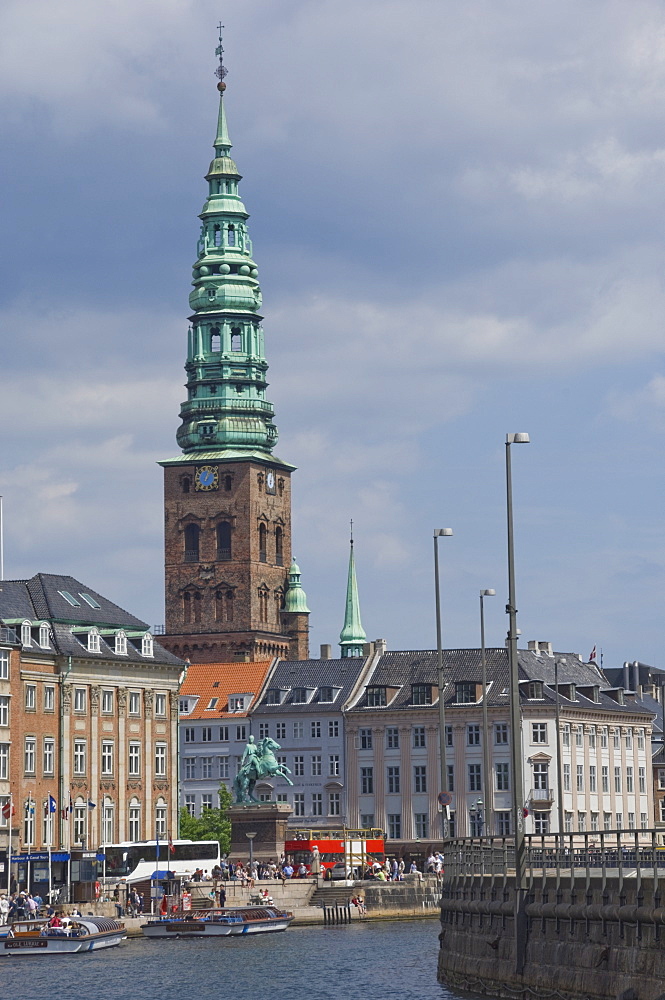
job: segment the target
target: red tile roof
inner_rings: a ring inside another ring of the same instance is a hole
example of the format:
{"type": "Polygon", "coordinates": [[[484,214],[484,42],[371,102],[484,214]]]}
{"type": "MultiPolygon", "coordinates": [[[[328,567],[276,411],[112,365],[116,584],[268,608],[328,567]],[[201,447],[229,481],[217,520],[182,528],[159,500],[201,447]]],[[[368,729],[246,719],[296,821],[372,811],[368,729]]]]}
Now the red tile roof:
{"type": "Polygon", "coordinates": [[[191,664],[188,668],[186,678],[180,690],[180,696],[198,696],[198,700],[193,711],[182,718],[191,719],[209,719],[246,717],[248,712],[228,712],[228,697],[232,694],[253,694],[252,704],[262,689],[273,661],[266,661],[199,664],[191,664]],[[213,709],[207,708],[213,698],[219,699],[213,709]]]}

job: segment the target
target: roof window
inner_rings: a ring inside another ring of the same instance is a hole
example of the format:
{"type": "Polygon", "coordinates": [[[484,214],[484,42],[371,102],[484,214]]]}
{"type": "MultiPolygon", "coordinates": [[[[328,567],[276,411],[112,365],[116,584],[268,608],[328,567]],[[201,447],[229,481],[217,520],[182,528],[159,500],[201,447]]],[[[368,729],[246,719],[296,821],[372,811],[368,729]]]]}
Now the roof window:
{"type": "Polygon", "coordinates": [[[68,591],[61,590],[57,592],[73,607],[79,607],[81,606],[79,601],[71,595],[68,591]]]}
{"type": "MultiPolygon", "coordinates": [[[[80,597],[92,608],[100,610],[101,606],[93,597],[86,593],[79,593],[78,597],[80,597]]],[[[60,592],[65,596],[66,596],[65,592],[60,592]]]]}

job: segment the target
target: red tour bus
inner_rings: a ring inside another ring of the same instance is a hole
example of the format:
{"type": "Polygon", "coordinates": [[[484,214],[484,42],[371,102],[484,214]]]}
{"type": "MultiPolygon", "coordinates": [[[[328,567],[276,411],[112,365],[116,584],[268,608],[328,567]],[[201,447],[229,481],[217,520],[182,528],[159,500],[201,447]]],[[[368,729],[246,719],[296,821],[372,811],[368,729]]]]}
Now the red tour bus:
{"type": "Polygon", "coordinates": [[[367,862],[371,863],[375,861],[383,863],[385,856],[384,833],[379,829],[351,829],[343,828],[333,829],[295,828],[288,831],[285,843],[285,853],[292,862],[295,869],[303,862],[310,871],[312,860],[312,849],[316,845],[319,849],[321,873],[337,864],[346,862],[349,867],[363,869],[367,862]]]}

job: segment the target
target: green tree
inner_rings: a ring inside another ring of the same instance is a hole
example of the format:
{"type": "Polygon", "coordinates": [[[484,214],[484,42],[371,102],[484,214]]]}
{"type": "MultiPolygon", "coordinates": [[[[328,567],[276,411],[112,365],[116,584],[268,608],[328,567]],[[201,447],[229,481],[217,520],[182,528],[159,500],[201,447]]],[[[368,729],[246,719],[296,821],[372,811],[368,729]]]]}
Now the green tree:
{"type": "Polygon", "coordinates": [[[186,808],[180,808],[180,838],[194,841],[209,840],[218,840],[222,854],[230,853],[231,833],[231,823],[226,811],[232,802],[232,797],[225,785],[220,785],[219,792],[219,808],[204,809],[198,818],[190,815],[186,808]]]}

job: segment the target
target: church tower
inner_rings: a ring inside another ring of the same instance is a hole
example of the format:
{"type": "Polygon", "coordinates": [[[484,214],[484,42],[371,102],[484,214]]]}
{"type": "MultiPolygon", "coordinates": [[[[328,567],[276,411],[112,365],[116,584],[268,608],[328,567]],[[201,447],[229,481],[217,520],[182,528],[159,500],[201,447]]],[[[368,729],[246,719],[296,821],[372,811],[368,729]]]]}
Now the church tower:
{"type": "Polygon", "coordinates": [[[306,659],[309,613],[297,566],[292,566],[291,537],[291,475],[295,467],[273,455],[278,436],[272,404],[266,399],[267,375],[258,275],[247,226],[248,214],[239,195],[240,174],[232,157],[224,101],[226,71],[220,33],[218,78],[219,108],[213,160],[206,176],[209,191],[200,216],[202,222],[190,298],[191,314],[187,343],[187,397],[181,408],[177,442],[183,454],[160,462],[165,472],[165,634],[160,641],[174,653],[193,662],[267,659],[272,656],[306,659]],[[290,567],[295,593],[287,597],[290,567]]]}

